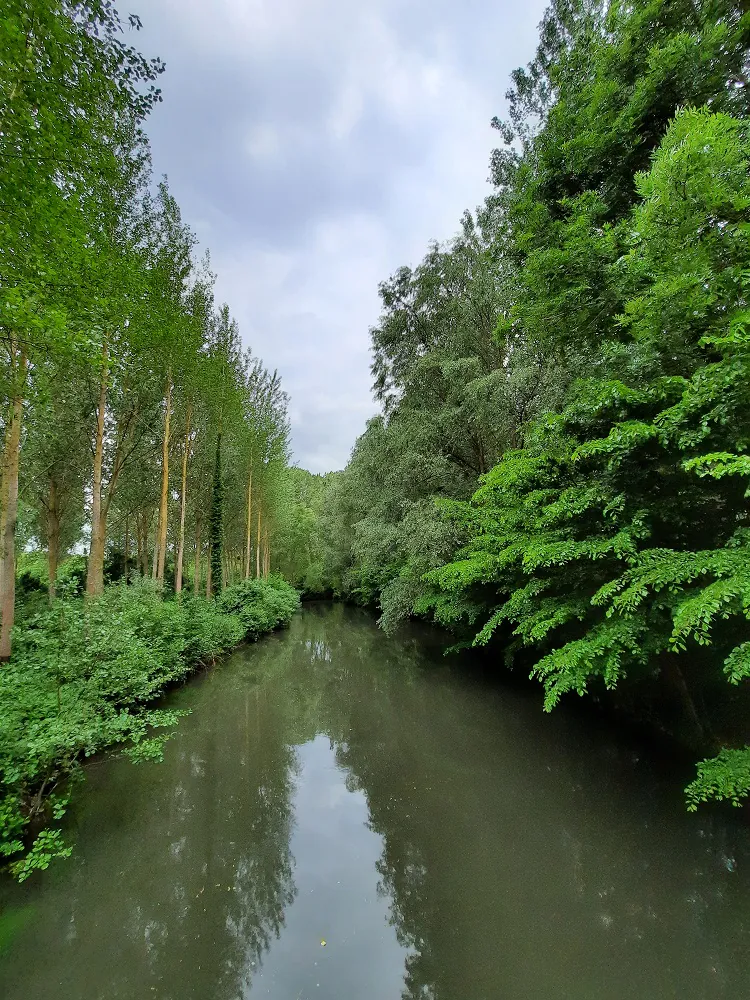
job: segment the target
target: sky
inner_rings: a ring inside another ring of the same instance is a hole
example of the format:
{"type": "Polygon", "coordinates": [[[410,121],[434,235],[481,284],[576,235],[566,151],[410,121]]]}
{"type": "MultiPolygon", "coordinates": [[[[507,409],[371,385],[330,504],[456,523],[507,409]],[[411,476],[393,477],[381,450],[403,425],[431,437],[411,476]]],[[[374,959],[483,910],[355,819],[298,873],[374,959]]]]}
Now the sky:
{"type": "Polygon", "coordinates": [[[462,212],[479,204],[488,192],[489,156],[499,137],[488,124],[495,113],[503,117],[510,71],[531,59],[545,3],[538,0],[190,0],[130,0],[145,27],[133,40],[145,55],[159,55],[168,66],[160,82],[164,99],[148,121],[155,175],[166,174],[185,218],[211,256],[219,302],[227,301],[245,342],[269,369],[277,369],[290,400],[293,460],[316,474],[345,467],[354,442],[377,409],[371,393],[369,330],[379,317],[378,284],[402,265],[417,265],[431,240],[448,240],[458,228],[462,212]]]}

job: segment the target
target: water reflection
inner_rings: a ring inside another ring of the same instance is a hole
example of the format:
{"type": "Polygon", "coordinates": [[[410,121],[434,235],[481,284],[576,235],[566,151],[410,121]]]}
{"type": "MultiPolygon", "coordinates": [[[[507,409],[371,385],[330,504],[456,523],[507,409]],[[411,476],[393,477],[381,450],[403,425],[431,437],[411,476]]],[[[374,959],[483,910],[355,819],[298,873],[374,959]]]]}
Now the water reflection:
{"type": "Polygon", "coordinates": [[[178,705],[194,708],[160,766],[135,767],[119,760],[94,768],[75,820],[76,858],[27,888],[4,887],[5,920],[15,920],[15,937],[0,958],[0,995],[9,1000],[161,997],[170,1000],[247,998],[356,1000],[516,1000],[750,997],[748,939],[748,838],[746,829],[720,815],[686,816],[677,781],[654,771],[647,754],[601,727],[565,714],[544,718],[534,694],[491,690],[448,670],[426,632],[388,641],[365,616],[339,607],[312,607],[286,633],[250,648],[175,697],[178,705]]]}

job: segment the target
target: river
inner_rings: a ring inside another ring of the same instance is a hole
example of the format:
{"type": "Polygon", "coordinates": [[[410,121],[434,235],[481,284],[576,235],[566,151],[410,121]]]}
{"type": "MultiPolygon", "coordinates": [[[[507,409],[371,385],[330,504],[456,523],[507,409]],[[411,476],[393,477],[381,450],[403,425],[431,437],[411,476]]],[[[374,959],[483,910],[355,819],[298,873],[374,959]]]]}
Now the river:
{"type": "Polygon", "coordinates": [[[158,765],[113,758],[91,763],[66,829],[75,854],[19,887],[5,881],[0,890],[0,996],[5,1000],[261,1000],[678,1000],[750,997],[750,835],[738,817],[715,812],[687,816],[674,766],[610,725],[563,709],[548,717],[541,712],[539,692],[490,685],[445,662],[433,633],[417,628],[388,640],[364,613],[338,606],[311,605],[285,631],[247,648],[169,697],[170,706],[190,709],[158,765]]]}

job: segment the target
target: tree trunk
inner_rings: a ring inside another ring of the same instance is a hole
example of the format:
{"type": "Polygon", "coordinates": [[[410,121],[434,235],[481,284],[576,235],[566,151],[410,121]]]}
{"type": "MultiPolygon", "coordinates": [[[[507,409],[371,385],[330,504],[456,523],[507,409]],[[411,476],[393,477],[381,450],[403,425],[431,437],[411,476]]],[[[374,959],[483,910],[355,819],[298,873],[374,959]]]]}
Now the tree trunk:
{"type": "Polygon", "coordinates": [[[194,585],[193,589],[196,596],[198,595],[200,586],[201,560],[201,521],[199,517],[196,522],[196,544],[194,570],[194,585]]]}
{"type": "Polygon", "coordinates": [[[152,579],[156,581],[158,568],[158,526],[156,531],[155,529],[154,545],[152,557],[151,574],[150,573],[152,579]]]}
{"type": "MultiPolygon", "coordinates": [[[[15,536],[17,517],[20,444],[23,409],[23,393],[26,369],[26,355],[23,347],[18,356],[17,379],[12,400],[10,418],[7,425],[3,461],[2,492],[2,533],[0,553],[0,613],[3,617],[0,632],[0,662],[7,662],[10,658],[12,646],[12,632],[15,610],[15,536]]],[[[13,356],[15,361],[15,346],[13,346],[13,356]]]]}
{"type": "Polygon", "coordinates": [[[212,595],[212,555],[210,546],[209,545],[208,560],[208,566],[206,586],[206,600],[210,599],[212,595]]]}
{"type": "Polygon", "coordinates": [[[59,557],[60,529],[60,514],[56,483],[53,477],[49,485],[49,501],[47,511],[48,570],[49,581],[48,592],[50,602],[56,598],[56,582],[59,557]]]}
{"type": "Polygon", "coordinates": [[[221,454],[221,431],[217,435],[209,524],[210,538],[210,553],[212,589],[218,592],[222,589],[224,574],[224,561],[223,557],[224,543],[224,491],[222,477],[221,454]]]}
{"type": "Polygon", "coordinates": [[[106,344],[102,348],[103,362],[98,407],[93,469],[91,536],[87,573],[86,594],[90,597],[99,595],[103,592],[104,560],[106,524],[102,502],[102,485],[105,419],[108,379],[108,350],[106,344]]]}
{"type": "Polygon", "coordinates": [[[146,578],[148,574],[148,534],[147,521],[145,512],[140,512],[138,519],[139,560],[139,571],[142,577],[146,578]]]}
{"type": "Polygon", "coordinates": [[[128,571],[130,542],[129,525],[129,515],[126,515],[125,522],[124,547],[124,572],[125,586],[128,586],[128,571]]]}
{"type": "Polygon", "coordinates": [[[246,546],[244,575],[247,580],[251,575],[251,547],[252,525],[252,469],[249,474],[248,487],[247,522],[246,533],[246,546]]]}
{"type": "Polygon", "coordinates": [[[185,441],[182,466],[180,521],[179,538],[175,574],[175,593],[180,593],[182,589],[182,583],[184,552],[186,505],[186,486],[190,439],[191,415],[191,405],[187,406],[185,441]]]}
{"type": "Polygon", "coordinates": [[[268,536],[268,529],[266,525],[264,536],[264,578],[268,578],[270,574],[270,552],[268,536]]]}
{"type": "Polygon", "coordinates": [[[145,580],[149,575],[149,528],[150,520],[144,511],[142,519],[143,541],[143,562],[142,575],[145,580]]]}
{"type": "Polygon", "coordinates": [[[166,384],[166,406],[164,430],[162,449],[162,476],[157,545],[158,549],[158,558],[156,579],[163,586],[167,543],[169,472],[169,455],[171,412],[171,370],[168,370],[166,384]]]}
{"type": "Polygon", "coordinates": [[[136,544],[137,548],[136,555],[136,562],[139,572],[141,571],[143,563],[142,544],[141,516],[138,511],[136,514],[136,544]]]}
{"type": "Polygon", "coordinates": [[[256,539],[256,578],[260,578],[261,572],[260,562],[261,556],[261,510],[259,505],[258,512],[257,530],[256,539]]]}

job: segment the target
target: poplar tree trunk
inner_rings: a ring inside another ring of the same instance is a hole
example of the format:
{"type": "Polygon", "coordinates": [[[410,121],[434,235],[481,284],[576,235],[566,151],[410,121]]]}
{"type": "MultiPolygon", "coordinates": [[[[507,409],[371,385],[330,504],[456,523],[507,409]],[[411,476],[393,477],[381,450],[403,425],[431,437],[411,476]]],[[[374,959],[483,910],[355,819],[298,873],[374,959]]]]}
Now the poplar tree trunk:
{"type": "Polygon", "coordinates": [[[88,597],[100,595],[103,591],[104,556],[106,524],[102,500],[102,486],[105,416],[108,380],[108,350],[105,343],[102,350],[103,360],[98,407],[93,469],[91,536],[87,573],[86,592],[88,597]]]}
{"type": "Polygon", "coordinates": [[[250,471],[248,483],[248,497],[247,516],[245,560],[244,573],[245,578],[249,579],[251,575],[251,546],[252,526],[252,471],[250,471]]]}
{"type": "Polygon", "coordinates": [[[222,587],[224,578],[224,495],[222,478],[221,455],[221,431],[217,435],[214,471],[209,522],[210,544],[210,552],[209,561],[211,568],[209,597],[213,590],[220,591],[222,587]]]}
{"type": "Polygon", "coordinates": [[[142,571],[143,561],[142,535],[141,524],[141,518],[140,513],[136,513],[136,543],[137,549],[136,558],[138,570],[140,573],[142,571]]]}
{"type": "Polygon", "coordinates": [[[143,515],[143,567],[142,574],[145,580],[149,575],[149,521],[145,513],[143,515]]]}
{"type": "Polygon", "coordinates": [[[164,430],[162,449],[162,476],[157,547],[158,555],[156,579],[161,585],[164,581],[164,575],[167,543],[168,513],[169,461],[170,428],[171,418],[171,392],[172,388],[171,371],[168,369],[166,383],[166,406],[164,430]]]}
{"type": "Polygon", "coordinates": [[[266,525],[264,536],[264,578],[268,577],[270,573],[270,553],[268,537],[268,529],[266,525]]]}
{"type": "Polygon", "coordinates": [[[154,539],[154,545],[152,557],[151,576],[152,580],[156,580],[158,567],[158,522],[155,530],[154,539]]]}
{"type": "Polygon", "coordinates": [[[200,584],[201,562],[201,520],[197,518],[196,525],[196,545],[195,552],[194,575],[194,594],[197,596],[199,592],[200,584]]]}
{"type": "Polygon", "coordinates": [[[206,599],[210,599],[212,595],[212,564],[213,560],[210,546],[209,545],[208,560],[208,565],[206,585],[206,599]]]}
{"type": "MultiPolygon", "coordinates": [[[[10,659],[12,647],[12,632],[15,610],[15,536],[17,519],[20,442],[23,411],[23,388],[26,370],[26,356],[23,347],[18,356],[17,380],[11,407],[10,418],[6,427],[5,445],[3,459],[2,492],[2,532],[0,554],[0,613],[3,617],[0,632],[0,662],[6,662],[10,659]]],[[[15,361],[16,348],[13,344],[12,353],[15,361]]]]}
{"type": "Polygon", "coordinates": [[[144,579],[148,576],[148,525],[145,512],[142,512],[140,519],[139,535],[140,553],[140,563],[139,567],[141,574],[144,579]]]}
{"type": "Polygon", "coordinates": [[[256,538],[256,578],[260,578],[261,572],[260,564],[261,554],[261,511],[259,506],[258,511],[257,531],[256,538]]]}
{"type": "Polygon", "coordinates": [[[48,588],[48,594],[51,602],[56,596],[56,582],[59,557],[60,529],[60,515],[56,483],[52,477],[49,487],[49,499],[47,511],[48,568],[49,583],[48,588]]]}
{"type": "Polygon", "coordinates": [[[124,571],[125,585],[128,586],[128,574],[129,552],[130,545],[129,524],[129,515],[126,515],[125,522],[124,549],[124,571]]]}
{"type": "Polygon", "coordinates": [[[186,488],[189,447],[189,441],[191,422],[191,405],[187,406],[185,441],[182,465],[180,523],[178,549],[176,559],[175,582],[175,593],[180,593],[182,589],[182,583],[184,552],[186,508],[186,488]]]}

